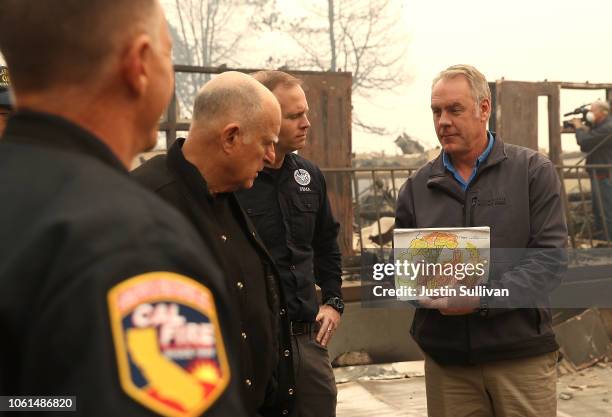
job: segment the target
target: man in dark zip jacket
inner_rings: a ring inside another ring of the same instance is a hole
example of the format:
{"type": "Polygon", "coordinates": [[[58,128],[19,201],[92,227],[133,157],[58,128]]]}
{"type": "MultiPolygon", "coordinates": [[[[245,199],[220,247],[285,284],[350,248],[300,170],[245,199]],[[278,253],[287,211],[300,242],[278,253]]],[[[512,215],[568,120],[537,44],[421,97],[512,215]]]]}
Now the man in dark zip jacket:
{"type": "Polygon", "coordinates": [[[430,417],[495,416],[556,417],[556,365],[558,347],[552,330],[550,310],[546,307],[546,293],[558,284],[557,270],[560,266],[533,252],[537,249],[561,250],[566,246],[567,232],[560,194],[560,183],[550,160],[535,151],[505,143],[485,128],[491,109],[490,92],[485,77],[473,67],[458,65],[441,72],[433,82],[431,104],[435,128],[442,147],[439,157],[419,169],[401,188],[396,209],[396,228],[462,227],[490,226],[492,248],[511,248],[510,253],[523,248],[522,262],[492,274],[487,285],[491,288],[509,289],[510,300],[466,297],[457,305],[451,297],[423,301],[414,318],[411,333],[425,354],[428,413],[430,417]]]}

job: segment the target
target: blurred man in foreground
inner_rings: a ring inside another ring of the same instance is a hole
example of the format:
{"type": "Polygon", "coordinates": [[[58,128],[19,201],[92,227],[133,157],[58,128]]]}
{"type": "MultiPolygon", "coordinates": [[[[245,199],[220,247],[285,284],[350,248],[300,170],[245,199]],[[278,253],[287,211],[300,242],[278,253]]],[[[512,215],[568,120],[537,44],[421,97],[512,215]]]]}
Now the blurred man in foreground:
{"type": "Polygon", "coordinates": [[[274,159],[274,147],[280,127],[280,109],[277,100],[267,89],[250,76],[237,72],[227,72],[213,78],[200,90],[195,99],[192,124],[187,139],[178,139],[170,148],[167,155],[156,156],[134,171],[137,180],[176,207],[188,218],[205,241],[209,244],[227,279],[227,286],[233,298],[233,311],[241,323],[233,336],[240,345],[241,383],[250,415],[281,416],[290,412],[294,392],[289,325],[287,315],[280,315],[280,308],[286,308],[276,268],[254,228],[240,207],[233,192],[251,186],[266,162],[271,163],[274,159]]]}
{"type": "MultiPolygon", "coordinates": [[[[236,385],[229,382],[236,369],[236,353],[229,337],[231,329],[229,297],[221,271],[209,251],[180,214],[130,179],[127,170],[136,154],[152,147],[156,141],[156,123],[172,95],[173,77],[170,34],[158,0],[77,1],[59,0],[3,0],[0,4],[0,48],[11,72],[17,111],[10,119],[0,148],[0,253],[0,333],[0,395],[76,396],[76,416],[109,416],[244,415],[236,385]]],[[[56,409],[64,412],[68,402],[58,400],[56,409]]]]}

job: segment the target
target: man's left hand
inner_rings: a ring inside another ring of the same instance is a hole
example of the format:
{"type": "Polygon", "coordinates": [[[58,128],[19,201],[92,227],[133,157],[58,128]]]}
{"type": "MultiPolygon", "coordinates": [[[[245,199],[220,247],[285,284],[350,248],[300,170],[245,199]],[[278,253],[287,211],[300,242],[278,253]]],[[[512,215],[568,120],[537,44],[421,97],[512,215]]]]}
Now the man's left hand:
{"type": "Polygon", "coordinates": [[[443,297],[443,298],[418,300],[421,307],[432,309],[438,309],[442,315],[463,315],[470,314],[478,310],[480,306],[480,297],[443,297]]]}
{"type": "Polygon", "coordinates": [[[326,347],[330,340],[335,330],[338,326],[340,322],[340,313],[332,307],[328,305],[324,305],[319,308],[319,311],[316,317],[316,321],[320,324],[320,328],[318,333],[316,337],[316,341],[324,347],[326,347]]]}

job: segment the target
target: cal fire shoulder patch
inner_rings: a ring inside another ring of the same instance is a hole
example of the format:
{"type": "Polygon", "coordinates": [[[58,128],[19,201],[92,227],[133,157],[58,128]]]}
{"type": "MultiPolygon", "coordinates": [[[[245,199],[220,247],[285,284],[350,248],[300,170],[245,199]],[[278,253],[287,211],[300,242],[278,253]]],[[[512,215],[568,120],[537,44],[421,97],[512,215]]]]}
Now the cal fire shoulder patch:
{"type": "Polygon", "coordinates": [[[131,278],[113,287],[108,294],[108,299],[113,337],[119,369],[120,382],[124,391],[135,400],[159,414],[169,417],[193,417],[201,414],[212,405],[228,386],[230,375],[229,367],[212,294],[204,285],[184,276],[167,272],[153,272],[131,278]]]}

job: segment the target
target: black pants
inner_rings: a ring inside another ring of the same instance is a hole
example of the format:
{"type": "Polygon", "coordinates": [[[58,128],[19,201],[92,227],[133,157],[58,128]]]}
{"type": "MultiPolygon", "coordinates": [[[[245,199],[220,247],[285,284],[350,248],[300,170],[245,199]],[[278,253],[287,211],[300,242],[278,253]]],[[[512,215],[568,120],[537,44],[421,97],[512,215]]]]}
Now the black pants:
{"type": "Polygon", "coordinates": [[[337,391],[335,380],[327,348],[320,345],[316,340],[318,326],[312,326],[310,333],[292,336],[292,342],[296,387],[296,402],[292,417],[335,417],[336,413],[337,391]]]}

